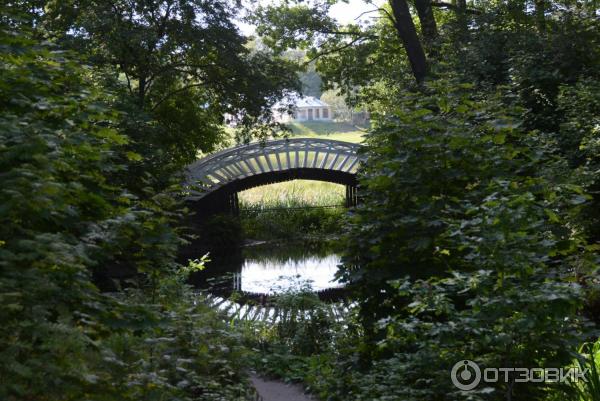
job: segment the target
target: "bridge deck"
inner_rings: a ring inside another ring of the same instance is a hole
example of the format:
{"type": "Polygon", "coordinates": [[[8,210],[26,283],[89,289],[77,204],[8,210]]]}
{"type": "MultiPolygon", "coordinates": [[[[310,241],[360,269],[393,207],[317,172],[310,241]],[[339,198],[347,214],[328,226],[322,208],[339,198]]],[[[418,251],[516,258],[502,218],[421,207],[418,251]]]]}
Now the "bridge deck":
{"type": "Polygon", "coordinates": [[[199,199],[210,193],[235,181],[254,176],[297,169],[304,169],[336,171],[344,173],[355,174],[360,160],[358,153],[361,145],[333,140],[310,138],[292,138],[242,145],[219,152],[197,161],[189,166],[186,181],[191,190],[190,199],[199,199]]]}

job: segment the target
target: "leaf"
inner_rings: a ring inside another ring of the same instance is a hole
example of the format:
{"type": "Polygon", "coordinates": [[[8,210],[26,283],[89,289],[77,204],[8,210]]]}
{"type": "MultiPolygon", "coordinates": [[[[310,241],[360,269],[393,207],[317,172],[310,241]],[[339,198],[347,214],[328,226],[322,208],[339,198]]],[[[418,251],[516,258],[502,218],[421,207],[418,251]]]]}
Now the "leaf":
{"type": "Polygon", "coordinates": [[[506,134],[504,133],[498,133],[493,135],[493,142],[496,144],[501,145],[499,144],[504,144],[506,139],[506,134]]]}
{"type": "Polygon", "coordinates": [[[560,221],[559,217],[558,216],[555,212],[550,209],[544,209],[544,211],[549,218],[551,222],[555,223],[559,223],[560,221]]]}
{"type": "Polygon", "coordinates": [[[135,161],[138,162],[143,160],[143,157],[138,153],[130,151],[129,150],[126,154],[127,159],[131,161],[135,161]]]}
{"type": "Polygon", "coordinates": [[[577,195],[573,197],[572,196],[569,200],[569,203],[573,205],[580,205],[586,202],[587,202],[588,198],[587,196],[581,195],[577,195]]]}

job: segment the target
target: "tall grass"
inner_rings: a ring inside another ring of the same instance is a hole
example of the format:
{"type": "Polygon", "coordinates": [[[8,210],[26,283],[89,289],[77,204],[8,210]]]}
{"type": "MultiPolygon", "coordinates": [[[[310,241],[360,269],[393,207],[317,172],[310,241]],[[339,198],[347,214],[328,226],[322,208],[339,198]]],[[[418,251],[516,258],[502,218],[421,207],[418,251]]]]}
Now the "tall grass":
{"type": "Polygon", "coordinates": [[[295,180],[253,188],[239,193],[240,207],[243,209],[261,209],[320,206],[340,206],[344,204],[345,200],[345,187],[342,185],[325,182],[306,180],[295,180]]]}
{"type": "Polygon", "coordinates": [[[240,216],[243,230],[246,238],[265,240],[284,239],[284,240],[310,237],[333,236],[340,232],[345,211],[343,207],[345,200],[345,187],[341,185],[323,182],[303,180],[297,180],[254,188],[240,193],[239,195],[241,212],[240,216]]]}
{"type": "Polygon", "coordinates": [[[573,401],[600,401],[600,338],[594,343],[585,343],[580,350],[580,355],[577,361],[578,368],[583,371],[588,369],[586,376],[587,380],[578,382],[574,385],[577,392],[577,396],[573,401]]]}

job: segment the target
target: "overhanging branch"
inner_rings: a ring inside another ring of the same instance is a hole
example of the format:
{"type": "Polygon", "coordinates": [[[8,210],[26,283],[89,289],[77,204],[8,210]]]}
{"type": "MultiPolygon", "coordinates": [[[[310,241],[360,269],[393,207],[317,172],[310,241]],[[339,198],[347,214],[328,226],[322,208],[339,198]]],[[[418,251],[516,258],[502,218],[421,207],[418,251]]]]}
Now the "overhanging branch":
{"type": "MultiPolygon", "coordinates": [[[[443,2],[432,1],[431,4],[432,7],[444,8],[451,9],[456,11],[460,9],[455,4],[443,2]]],[[[463,11],[470,14],[481,14],[482,12],[483,11],[475,9],[469,8],[467,8],[463,11]]]]}
{"type": "Polygon", "coordinates": [[[304,63],[305,66],[309,64],[319,58],[327,55],[339,52],[345,49],[350,47],[356,43],[364,39],[367,39],[367,37],[358,37],[347,43],[341,46],[321,52],[314,57],[310,59],[304,63]]]}

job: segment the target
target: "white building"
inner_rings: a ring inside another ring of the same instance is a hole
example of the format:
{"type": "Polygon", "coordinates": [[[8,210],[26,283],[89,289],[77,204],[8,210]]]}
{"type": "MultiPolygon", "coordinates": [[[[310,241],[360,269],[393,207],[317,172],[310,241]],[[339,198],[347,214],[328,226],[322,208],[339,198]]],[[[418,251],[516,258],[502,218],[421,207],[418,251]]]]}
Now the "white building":
{"type": "Polygon", "coordinates": [[[331,107],[326,103],[312,96],[296,96],[289,96],[285,99],[279,102],[273,106],[273,113],[275,120],[282,123],[286,123],[294,121],[332,121],[332,114],[331,107]],[[291,106],[292,114],[290,114],[288,106],[291,106]]]}

